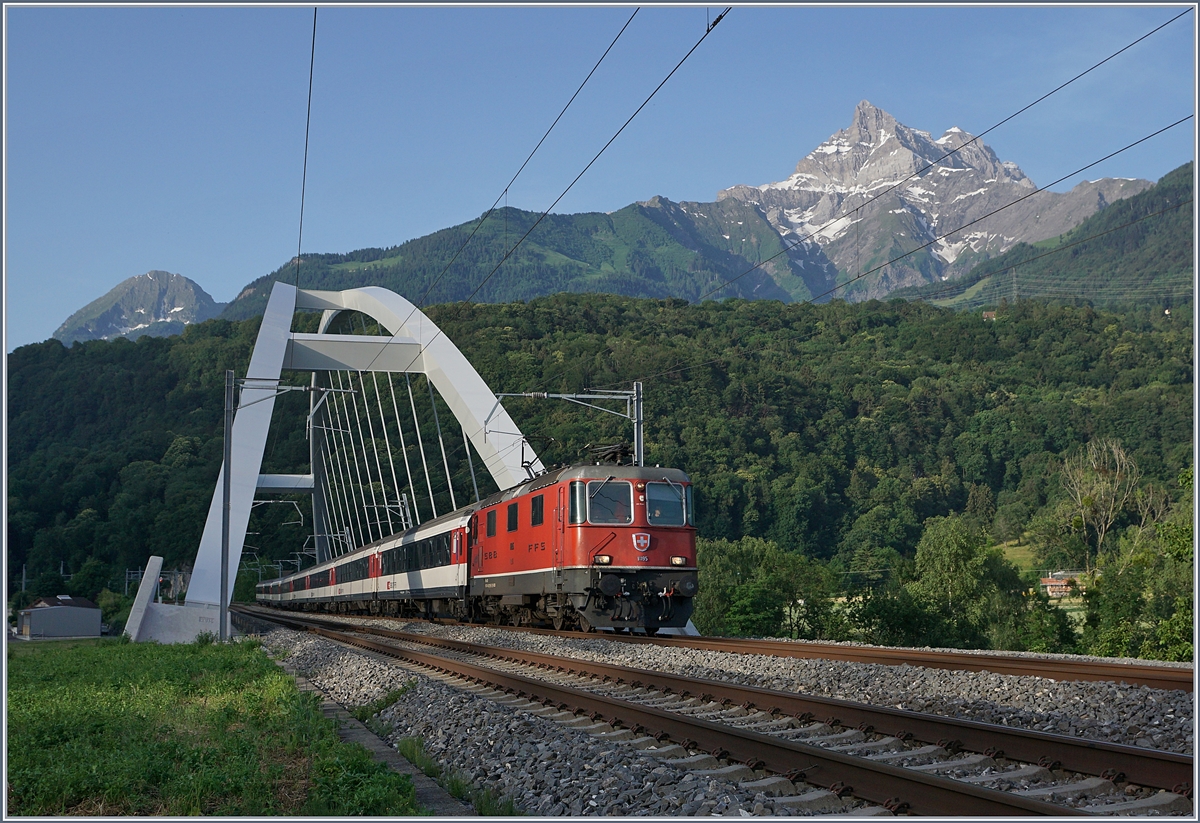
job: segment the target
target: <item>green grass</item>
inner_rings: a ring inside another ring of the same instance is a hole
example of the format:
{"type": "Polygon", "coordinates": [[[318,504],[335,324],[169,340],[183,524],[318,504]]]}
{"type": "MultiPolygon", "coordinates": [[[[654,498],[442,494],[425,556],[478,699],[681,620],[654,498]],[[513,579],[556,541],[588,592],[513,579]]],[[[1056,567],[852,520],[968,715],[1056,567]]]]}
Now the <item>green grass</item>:
{"type": "Polygon", "coordinates": [[[385,696],[365,705],[352,708],[349,713],[360,722],[367,723],[375,715],[381,712],[399,700],[405,693],[411,689],[415,681],[409,681],[404,687],[388,692],[385,696]]]}
{"type": "Polygon", "coordinates": [[[394,255],[394,256],[367,262],[356,261],[352,260],[338,263],[327,264],[328,268],[340,271],[361,271],[398,266],[403,262],[403,255],[394,255]]]}
{"type": "Polygon", "coordinates": [[[398,752],[441,786],[454,797],[471,803],[479,815],[484,817],[507,816],[517,816],[521,814],[516,808],[511,798],[499,798],[487,788],[477,788],[466,778],[461,775],[446,772],[438,762],[424,751],[424,743],[418,738],[410,737],[401,739],[397,744],[398,752]]]}
{"type": "Polygon", "coordinates": [[[963,293],[950,297],[942,299],[933,299],[929,301],[938,306],[946,308],[957,308],[962,304],[966,303],[978,295],[993,278],[989,276],[983,278],[979,281],[966,289],[963,293]]]}
{"type": "Polygon", "coordinates": [[[1086,603],[1080,595],[1075,597],[1066,597],[1053,600],[1055,605],[1067,613],[1077,631],[1082,630],[1086,617],[1087,608],[1086,603]]]}
{"type": "Polygon", "coordinates": [[[1013,563],[1023,573],[1039,567],[1033,552],[1033,546],[1028,542],[1017,544],[1011,541],[1000,544],[1006,559],[1013,563]]]}
{"type": "Polygon", "coordinates": [[[410,815],[418,813],[411,779],[373,761],[362,746],[341,743],[314,695],[301,693],[254,642],[164,646],[103,640],[90,642],[10,644],[8,679],[8,813],[14,815],[410,815]]]}

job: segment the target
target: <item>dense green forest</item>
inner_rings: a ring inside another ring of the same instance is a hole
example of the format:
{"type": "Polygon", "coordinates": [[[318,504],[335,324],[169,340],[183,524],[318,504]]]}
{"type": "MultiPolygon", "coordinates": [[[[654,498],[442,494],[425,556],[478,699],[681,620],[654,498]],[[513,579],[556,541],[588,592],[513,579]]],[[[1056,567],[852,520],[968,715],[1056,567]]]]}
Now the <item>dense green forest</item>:
{"type": "MultiPolygon", "coordinates": [[[[995,320],[904,301],[807,305],[739,299],[698,304],[589,294],[561,294],[524,303],[442,305],[428,311],[496,392],[577,391],[646,381],[646,461],[683,468],[696,482],[704,591],[698,618],[704,630],[908,642],[1168,655],[1185,606],[1190,621],[1190,536],[1184,546],[1192,446],[1192,329],[1186,312],[1165,316],[1160,308],[1119,313],[1023,300],[999,307],[995,320]],[[1074,632],[997,551],[1001,541],[1021,542],[1042,567],[1091,572],[1087,626],[1074,632]],[[1107,478],[1104,460],[1118,453],[1134,481],[1109,522],[1098,522],[1096,489],[1075,500],[1071,488],[1107,478]]],[[[61,587],[60,567],[82,595],[119,585],[124,572],[161,553],[170,569],[193,559],[219,463],[223,369],[245,370],[259,320],[200,323],[180,337],[24,346],[9,355],[9,544],[10,593],[24,565],[39,587],[61,587]]],[[[507,409],[535,444],[546,465],[580,460],[593,445],[630,437],[620,419],[545,401],[509,399],[507,409]]],[[[305,399],[297,394],[280,398],[263,471],[306,471],[305,399]]],[[[285,557],[305,541],[287,506],[256,509],[248,541],[263,559],[285,557]]],[[[461,447],[451,459],[460,502],[470,484],[461,447]]]]}

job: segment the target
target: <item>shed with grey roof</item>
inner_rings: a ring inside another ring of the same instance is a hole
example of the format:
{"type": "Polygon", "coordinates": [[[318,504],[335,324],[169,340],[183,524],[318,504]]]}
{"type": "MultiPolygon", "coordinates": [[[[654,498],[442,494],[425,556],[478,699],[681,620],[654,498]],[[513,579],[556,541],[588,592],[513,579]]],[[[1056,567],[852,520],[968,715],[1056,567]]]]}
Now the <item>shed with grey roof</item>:
{"type": "Polygon", "coordinates": [[[40,598],[18,614],[18,634],[28,639],[62,637],[99,637],[101,633],[101,610],[96,604],[86,599],[67,595],[40,598]]]}

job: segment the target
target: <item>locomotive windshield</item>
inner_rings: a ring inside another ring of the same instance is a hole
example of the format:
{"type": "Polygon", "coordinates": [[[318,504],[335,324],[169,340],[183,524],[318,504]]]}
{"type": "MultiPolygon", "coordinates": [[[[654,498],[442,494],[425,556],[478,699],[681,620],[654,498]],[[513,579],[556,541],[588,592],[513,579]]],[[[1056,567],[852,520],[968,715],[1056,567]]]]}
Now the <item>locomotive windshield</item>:
{"type": "Polygon", "coordinates": [[[683,526],[686,518],[685,512],[684,489],[678,485],[656,482],[651,482],[646,485],[647,518],[650,525],[663,526],[683,526]]]}
{"type": "Polygon", "coordinates": [[[588,521],[594,524],[627,524],[632,522],[632,487],[630,483],[610,480],[588,482],[588,521]]]}

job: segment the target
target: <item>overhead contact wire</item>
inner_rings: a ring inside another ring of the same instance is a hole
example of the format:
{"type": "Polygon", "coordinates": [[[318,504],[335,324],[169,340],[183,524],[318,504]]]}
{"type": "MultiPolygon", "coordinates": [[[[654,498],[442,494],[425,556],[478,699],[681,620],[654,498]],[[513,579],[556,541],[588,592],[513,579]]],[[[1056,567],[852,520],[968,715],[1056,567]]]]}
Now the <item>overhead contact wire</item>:
{"type": "MultiPolygon", "coordinates": [[[[540,224],[550,212],[603,154],[678,70],[700,46],[733,7],[727,7],[714,19],[705,32],[648,96],[563,191],[538,218],[464,301],[460,302],[452,319],[457,319],[462,310],[494,275],[504,263],[540,224]]],[[[432,342],[442,334],[441,327],[421,348],[410,363],[415,362],[432,342]]]]}

